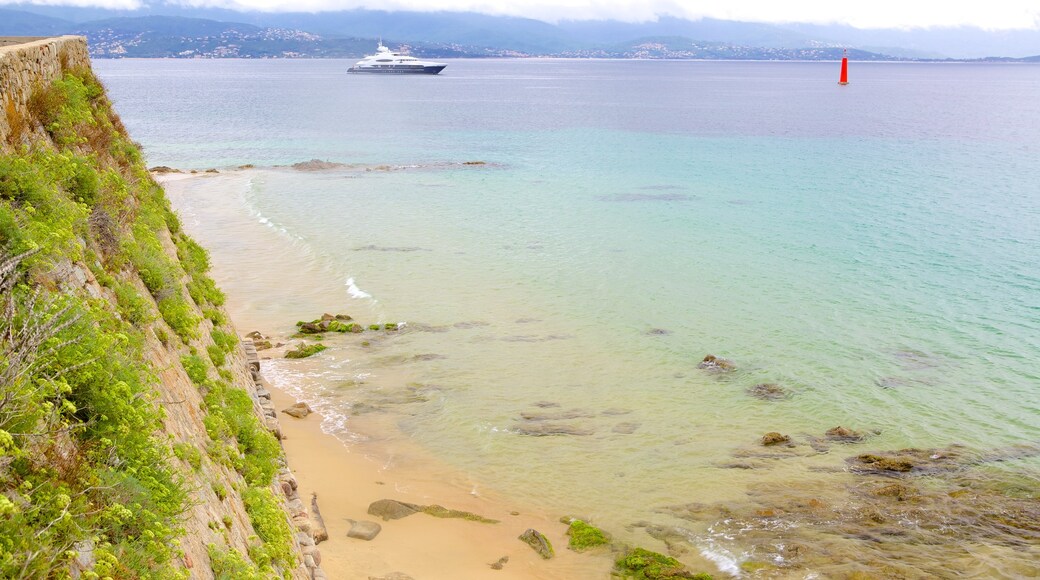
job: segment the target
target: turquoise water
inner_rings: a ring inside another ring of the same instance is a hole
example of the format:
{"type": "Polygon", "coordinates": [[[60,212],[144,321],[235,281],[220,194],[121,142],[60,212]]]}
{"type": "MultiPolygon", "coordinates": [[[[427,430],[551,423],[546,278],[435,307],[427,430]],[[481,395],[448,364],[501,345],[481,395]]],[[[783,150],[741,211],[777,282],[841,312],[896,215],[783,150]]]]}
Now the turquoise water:
{"type": "MultiPolygon", "coordinates": [[[[861,453],[960,444],[979,455],[1040,442],[1040,110],[1040,67],[854,64],[853,85],[837,87],[831,64],[541,61],[457,61],[436,79],[348,78],[338,61],[264,62],[100,61],[97,66],[132,134],[143,143],[150,163],[189,168],[259,166],[170,186],[192,233],[213,251],[220,283],[249,305],[235,317],[253,322],[281,320],[288,335],[295,320],[345,310],[363,322],[407,321],[406,331],[364,347],[347,336],[309,367],[273,360],[273,376],[294,377],[308,394],[342,415],[346,432],[368,412],[387,416],[399,431],[365,434],[378,439],[404,438],[459,469],[475,484],[564,513],[581,513],[632,542],[653,542],[634,522],[678,526],[691,551],[680,554],[691,565],[739,574],[739,563],[764,558],[794,574],[848,572],[840,562],[901,560],[906,575],[1020,576],[1036,570],[1037,545],[940,533],[940,540],[859,542],[853,532],[813,531],[795,516],[768,541],[747,530],[718,532],[726,517],[677,518],[666,507],[689,503],[761,506],[761,487],[792,503],[804,493],[837,505],[867,481],[847,472],[845,458],[861,453]],[[273,244],[285,244],[287,258],[255,261],[253,278],[219,272],[233,248],[261,254],[273,244]],[[778,536],[800,533],[829,548],[833,557],[777,556],[765,547],[778,536]],[[785,455],[763,455],[757,441],[767,430],[789,433],[798,445],[785,455]],[[820,444],[824,431],[840,424],[872,435],[856,445],[820,444]],[[722,376],[696,369],[708,352],[734,360],[739,370],[722,376]],[[758,383],[779,383],[790,396],[763,402],[746,391],[758,383]],[[280,166],[315,158],[350,165],[308,173],[280,166]],[[569,435],[534,437],[522,434],[532,424],[563,426],[569,435]],[[523,414],[556,415],[531,422],[523,414]]],[[[1040,462],[1027,458],[969,467],[956,474],[989,484],[1010,473],[1036,484],[1040,462]]],[[[940,488],[943,480],[925,478],[917,485],[940,488]]]]}

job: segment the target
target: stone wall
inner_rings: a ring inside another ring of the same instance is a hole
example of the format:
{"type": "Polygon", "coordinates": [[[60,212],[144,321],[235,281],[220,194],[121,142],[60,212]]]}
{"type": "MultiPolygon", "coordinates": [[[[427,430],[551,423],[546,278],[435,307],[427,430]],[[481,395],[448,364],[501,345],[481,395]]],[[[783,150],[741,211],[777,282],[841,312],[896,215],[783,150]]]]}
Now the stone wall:
{"type": "Polygon", "coordinates": [[[7,143],[12,127],[18,125],[19,120],[27,117],[29,100],[35,86],[49,83],[61,77],[65,70],[78,67],[89,67],[90,63],[86,38],[81,36],[63,36],[47,38],[27,37],[0,37],[0,120],[0,143],[7,143]]]}

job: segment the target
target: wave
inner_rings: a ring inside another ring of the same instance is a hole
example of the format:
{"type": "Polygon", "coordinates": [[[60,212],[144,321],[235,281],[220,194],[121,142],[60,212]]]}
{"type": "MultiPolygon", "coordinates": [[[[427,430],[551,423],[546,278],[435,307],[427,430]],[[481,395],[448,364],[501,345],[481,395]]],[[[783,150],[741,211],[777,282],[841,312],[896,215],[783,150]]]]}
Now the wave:
{"type": "Polygon", "coordinates": [[[348,288],[348,292],[353,298],[360,299],[372,298],[371,294],[367,293],[362,290],[357,286],[353,277],[348,277],[345,284],[348,288]]]}

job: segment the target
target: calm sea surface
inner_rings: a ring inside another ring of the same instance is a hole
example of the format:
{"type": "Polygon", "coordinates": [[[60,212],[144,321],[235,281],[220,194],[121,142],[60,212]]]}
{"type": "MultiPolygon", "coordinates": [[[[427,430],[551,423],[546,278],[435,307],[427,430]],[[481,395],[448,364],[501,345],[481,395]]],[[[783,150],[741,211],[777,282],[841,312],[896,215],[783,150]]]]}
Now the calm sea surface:
{"type": "Polygon", "coordinates": [[[345,61],[95,61],[125,123],[152,164],[222,172],[169,187],[190,231],[214,252],[219,281],[241,304],[238,323],[287,337],[296,320],[345,311],[363,323],[407,321],[397,335],[332,336],[329,351],[302,363],[272,360],[265,371],[337,418],[327,425],[349,441],[406,439],[465,474],[467,484],[592,520],[621,538],[678,555],[699,570],[760,574],[1021,577],[1038,574],[1040,399],[1040,66],[852,63],[852,85],[839,87],[834,63],[752,63],[530,60],[454,61],[437,78],[347,76],[345,61]],[[912,448],[932,463],[908,473],[855,474],[857,455],[912,448]],[[709,352],[734,361],[737,371],[716,374],[696,367],[709,352]],[[839,425],[861,432],[861,442],[829,441],[824,432],[839,425]],[[769,430],[791,435],[793,447],[763,447],[758,441],[769,430]],[[312,158],[345,165],[319,172],[285,167],[312,158]],[[777,401],[752,396],[763,382],[784,390],[777,401]]]}

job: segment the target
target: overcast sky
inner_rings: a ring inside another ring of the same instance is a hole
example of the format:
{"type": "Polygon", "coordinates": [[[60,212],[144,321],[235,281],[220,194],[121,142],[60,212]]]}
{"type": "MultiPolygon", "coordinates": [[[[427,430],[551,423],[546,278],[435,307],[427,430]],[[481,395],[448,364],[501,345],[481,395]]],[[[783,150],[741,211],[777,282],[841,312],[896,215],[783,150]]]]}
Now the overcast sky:
{"type": "MultiPolygon", "coordinates": [[[[1040,0],[390,0],[179,0],[171,0],[185,5],[218,7],[243,10],[282,11],[316,11],[361,8],[392,10],[457,10],[529,17],[553,22],[563,19],[615,19],[629,21],[644,21],[667,15],[694,19],[704,17],[757,22],[778,22],[844,23],[863,28],[887,28],[934,27],[967,25],[990,29],[1040,29],[1040,0]]],[[[137,8],[143,0],[33,0],[33,4],[96,6],[119,8],[137,8]]]]}

